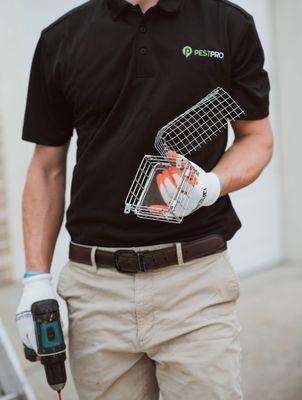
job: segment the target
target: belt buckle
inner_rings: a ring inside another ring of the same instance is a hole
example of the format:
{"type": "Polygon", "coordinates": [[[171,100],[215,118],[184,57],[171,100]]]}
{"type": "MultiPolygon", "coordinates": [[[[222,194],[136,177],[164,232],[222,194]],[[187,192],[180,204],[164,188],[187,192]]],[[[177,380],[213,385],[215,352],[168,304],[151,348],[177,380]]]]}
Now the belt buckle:
{"type": "Polygon", "coordinates": [[[142,272],[146,272],[146,270],[144,260],[144,253],[142,252],[137,252],[133,250],[119,250],[114,253],[114,260],[115,266],[118,271],[122,273],[131,273],[142,272]],[[130,269],[126,269],[121,266],[119,262],[119,259],[122,254],[130,254],[134,255],[137,261],[138,270],[137,268],[136,270],[130,269]]]}

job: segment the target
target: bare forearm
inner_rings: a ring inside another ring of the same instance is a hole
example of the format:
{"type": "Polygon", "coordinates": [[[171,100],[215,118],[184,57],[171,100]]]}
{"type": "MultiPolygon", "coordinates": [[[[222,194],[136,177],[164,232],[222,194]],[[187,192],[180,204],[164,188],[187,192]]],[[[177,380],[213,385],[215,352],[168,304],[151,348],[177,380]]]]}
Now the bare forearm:
{"type": "Polygon", "coordinates": [[[216,173],[221,176],[223,184],[221,196],[242,188],[250,184],[257,179],[272,157],[273,147],[272,133],[269,125],[266,135],[256,133],[238,136],[233,144],[220,160],[219,162],[213,170],[216,173]]]}
{"type": "Polygon", "coordinates": [[[65,200],[65,183],[66,177],[64,168],[58,168],[50,171],[45,168],[38,168],[33,161],[29,169],[23,196],[23,230],[25,251],[26,263],[26,271],[38,271],[49,272],[56,242],[63,218],[64,214],[65,200]]]}

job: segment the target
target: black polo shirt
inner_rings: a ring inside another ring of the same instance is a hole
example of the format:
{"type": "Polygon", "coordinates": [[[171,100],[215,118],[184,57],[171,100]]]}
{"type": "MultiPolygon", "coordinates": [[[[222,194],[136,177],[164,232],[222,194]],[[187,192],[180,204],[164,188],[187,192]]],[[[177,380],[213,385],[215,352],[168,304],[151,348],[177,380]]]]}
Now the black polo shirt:
{"type": "MultiPolygon", "coordinates": [[[[135,215],[124,215],[124,201],[142,157],[146,154],[156,154],[154,139],[158,129],[193,105],[219,85],[228,91],[245,111],[244,119],[260,119],[268,116],[268,102],[269,84],[267,73],[263,70],[264,56],[252,17],[238,6],[223,0],[161,0],[144,14],[138,5],[134,6],[124,0],[92,0],[68,13],[42,31],[36,50],[32,66],[22,139],[49,146],[61,146],[69,141],[75,128],[77,136],[77,158],[73,173],[70,205],[67,211],[67,228],[73,241],[82,244],[105,246],[134,246],[191,240],[212,233],[221,233],[228,241],[241,226],[228,196],[219,199],[213,206],[203,207],[177,224],[138,219],[135,215]]],[[[214,167],[224,153],[227,141],[227,129],[208,145],[190,158],[208,172],[214,167]]]]}

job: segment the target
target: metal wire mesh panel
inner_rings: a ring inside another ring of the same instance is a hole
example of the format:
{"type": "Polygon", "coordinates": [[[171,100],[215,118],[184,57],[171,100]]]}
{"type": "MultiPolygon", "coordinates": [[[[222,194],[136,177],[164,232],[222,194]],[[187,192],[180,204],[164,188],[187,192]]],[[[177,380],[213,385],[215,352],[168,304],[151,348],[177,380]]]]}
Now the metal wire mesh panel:
{"type": "Polygon", "coordinates": [[[189,194],[192,189],[188,178],[192,172],[192,166],[188,161],[185,165],[177,164],[177,160],[171,158],[159,156],[147,155],[143,158],[128,194],[125,204],[125,213],[134,212],[140,218],[155,220],[174,223],[180,223],[186,210],[189,197],[184,197],[180,194],[185,192],[189,194]],[[173,197],[167,206],[163,200],[159,192],[156,181],[156,177],[167,168],[171,167],[171,165],[177,165],[181,173],[180,183],[173,197]],[[175,212],[177,206],[177,214],[175,212]]]}
{"type": "Polygon", "coordinates": [[[160,129],[155,139],[155,146],[159,153],[164,156],[170,150],[176,151],[184,156],[188,155],[197,149],[202,147],[210,141],[221,132],[228,122],[239,118],[244,112],[241,108],[224,89],[218,87],[203,99],[188,110],[171,121],[166,125],[160,129]]]}
{"type": "Polygon", "coordinates": [[[186,156],[205,145],[221,132],[228,122],[239,118],[244,112],[240,107],[224,89],[219,87],[192,107],[160,129],[155,139],[155,147],[161,156],[147,155],[143,158],[127,196],[125,203],[125,214],[133,212],[140,218],[149,219],[173,223],[181,223],[186,213],[192,190],[191,174],[199,174],[188,160],[183,162],[186,156]],[[163,194],[158,178],[162,176],[176,164],[178,182],[169,199],[163,194]],[[176,158],[171,156],[172,153],[176,154],[176,158]]]}

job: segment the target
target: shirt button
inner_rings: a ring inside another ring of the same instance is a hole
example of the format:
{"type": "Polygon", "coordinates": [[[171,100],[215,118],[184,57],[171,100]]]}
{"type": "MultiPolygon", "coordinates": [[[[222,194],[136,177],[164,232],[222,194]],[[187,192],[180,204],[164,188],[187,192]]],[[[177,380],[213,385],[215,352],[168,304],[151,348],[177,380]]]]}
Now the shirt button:
{"type": "Polygon", "coordinates": [[[140,26],[139,30],[140,30],[141,33],[146,33],[147,29],[145,26],[140,26]]]}
{"type": "Polygon", "coordinates": [[[147,54],[147,48],[145,47],[141,47],[139,51],[140,51],[140,54],[145,55],[147,54]]]}

